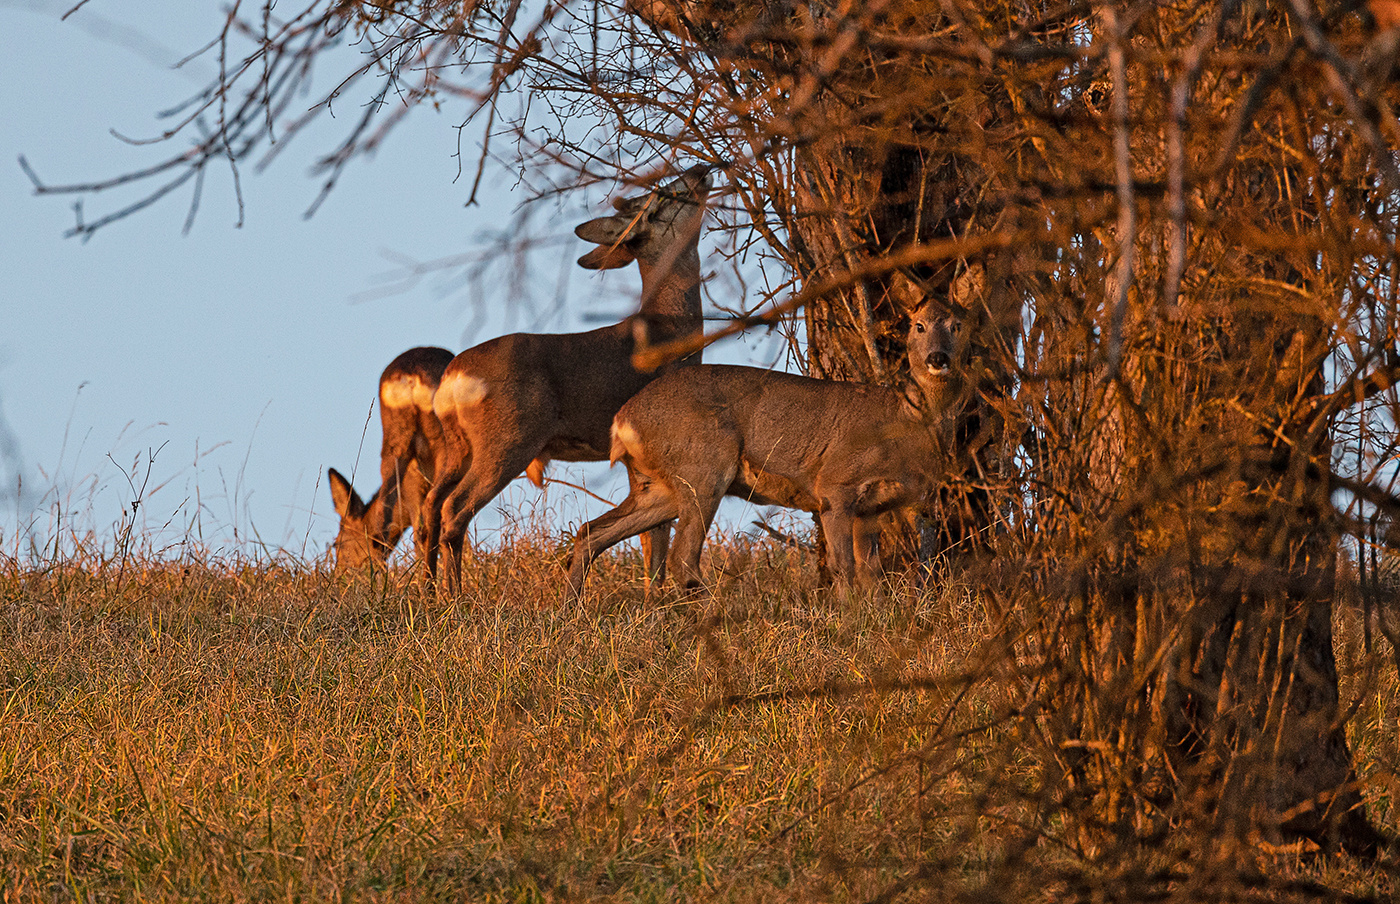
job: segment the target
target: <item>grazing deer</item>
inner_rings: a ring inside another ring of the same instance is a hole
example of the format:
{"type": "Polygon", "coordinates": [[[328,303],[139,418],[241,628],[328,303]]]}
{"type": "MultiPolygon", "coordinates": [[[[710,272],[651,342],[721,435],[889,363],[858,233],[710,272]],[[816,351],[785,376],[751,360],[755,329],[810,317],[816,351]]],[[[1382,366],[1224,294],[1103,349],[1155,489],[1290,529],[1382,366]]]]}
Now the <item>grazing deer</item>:
{"type": "Polygon", "coordinates": [[[840,582],[867,581],[876,576],[880,514],[923,501],[940,486],[953,459],[954,407],[963,399],[963,389],[953,375],[959,321],[926,304],[913,312],[907,339],[912,385],[905,389],[823,380],[743,366],[705,365],[658,379],[623,406],[612,423],[611,462],[624,461],[629,472],[630,494],[614,509],[583,526],[575,540],[569,574],[571,592],[580,595],[588,567],[600,553],[621,540],[678,519],[668,565],[687,590],[700,585],[699,561],[704,538],[724,494],[818,513],[827,543],[827,565],[840,582]]]}
{"type": "Polygon", "coordinates": [[[383,437],[381,453],[381,486],[366,504],[354,490],[349,481],[333,468],[329,469],[328,478],[336,513],[341,517],[339,531],[333,545],[336,569],[360,569],[367,564],[384,565],[406,529],[413,526],[421,557],[422,533],[420,519],[421,504],[435,474],[437,457],[442,445],[441,428],[432,407],[433,396],[453,353],[443,348],[417,347],[400,354],[384,369],[378,384],[383,437]]]}
{"type": "MultiPolygon", "coordinates": [[[[610,424],[619,407],[658,374],[637,371],[631,359],[637,349],[696,334],[702,329],[698,241],[710,179],[707,168],[697,167],[646,195],[614,202],[618,214],[588,221],[575,229],[577,236],[598,246],[577,261],[585,269],[618,269],[636,260],[643,280],[640,312],[613,326],[572,334],[513,334],[490,340],[459,354],[446,369],[433,403],[445,441],[438,475],[424,502],[425,551],[430,581],[436,579],[438,551],[447,554],[445,588],[452,593],[459,591],[463,545],[470,520],[528,465],[541,473],[548,460],[597,461],[608,458],[610,424]]],[[[669,525],[656,525],[644,542],[650,568],[663,568],[669,525]]],[[[699,352],[679,364],[699,361],[699,352]]]]}

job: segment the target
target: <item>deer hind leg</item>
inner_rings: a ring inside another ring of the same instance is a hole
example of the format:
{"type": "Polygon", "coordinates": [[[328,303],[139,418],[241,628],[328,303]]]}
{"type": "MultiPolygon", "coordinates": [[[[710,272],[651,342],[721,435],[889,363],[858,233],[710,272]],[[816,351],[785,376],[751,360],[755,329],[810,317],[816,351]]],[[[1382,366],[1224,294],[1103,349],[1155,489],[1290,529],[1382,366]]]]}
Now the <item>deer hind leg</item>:
{"type": "Polygon", "coordinates": [[[664,584],[666,576],[666,560],[670,544],[672,525],[669,521],[642,534],[641,539],[643,555],[646,565],[646,593],[648,597],[657,591],[664,584]]]}
{"type": "MultiPolygon", "coordinates": [[[[403,520],[405,526],[412,529],[417,565],[421,568],[426,561],[427,539],[427,522],[430,511],[434,511],[429,504],[430,493],[437,481],[436,477],[442,474],[442,453],[428,456],[415,456],[408,479],[402,489],[401,504],[408,507],[403,520]]],[[[445,496],[439,496],[436,510],[440,515],[440,501],[445,496]]]]}
{"type": "Polygon", "coordinates": [[[426,494],[432,481],[425,475],[419,462],[415,461],[410,464],[401,484],[399,502],[401,514],[394,519],[398,531],[410,529],[414,530],[415,544],[419,535],[426,494]]]}
{"type": "Polygon", "coordinates": [[[442,525],[444,504],[449,495],[455,492],[468,473],[468,460],[455,462],[440,472],[425,497],[420,510],[421,528],[415,525],[415,543],[417,556],[425,571],[429,587],[436,585],[440,547],[442,542],[442,525]]]}
{"type": "Polygon", "coordinates": [[[381,459],[381,484],[380,497],[382,505],[379,521],[375,526],[379,536],[388,536],[392,531],[395,523],[401,514],[402,494],[402,486],[407,477],[407,470],[412,464],[412,457],[405,454],[389,454],[387,438],[385,454],[381,459]]]}
{"type": "MultiPolygon", "coordinates": [[[[644,550],[648,559],[648,589],[658,547],[654,536],[659,530],[665,538],[669,533],[669,522],[677,516],[675,501],[658,486],[634,482],[630,493],[617,507],[583,526],[576,535],[569,570],[569,590],[574,599],[581,596],[588,568],[602,552],[625,539],[642,533],[644,550]]],[[[665,556],[666,545],[664,539],[659,551],[665,556]]]]}
{"type": "Polygon", "coordinates": [[[504,489],[513,480],[523,472],[542,446],[540,444],[506,450],[483,450],[475,445],[469,468],[464,477],[444,500],[442,505],[440,545],[452,558],[447,564],[447,590],[452,596],[461,592],[461,568],[466,534],[472,518],[504,489]]]}
{"type": "Polygon", "coordinates": [[[381,473],[380,508],[375,526],[376,535],[383,543],[382,554],[385,559],[390,555],[405,531],[411,527],[416,527],[417,515],[421,508],[425,489],[425,480],[412,455],[381,459],[381,473]]]}
{"type": "MultiPolygon", "coordinates": [[[[641,533],[640,540],[646,570],[645,593],[649,599],[664,583],[666,574],[666,560],[670,544],[672,523],[675,517],[674,511],[670,520],[641,533]]],[[[648,482],[634,471],[629,469],[630,495],[638,495],[649,490],[656,492],[662,492],[660,485],[648,482]]],[[[675,510],[674,498],[667,497],[670,503],[669,508],[675,510]]]]}
{"type": "MultiPolygon", "coordinates": [[[[396,529],[400,535],[411,519],[406,519],[401,508],[403,487],[415,459],[414,440],[417,433],[418,414],[416,408],[398,403],[395,392],[386,392],[387,386],[381,385],[381,414],[383,431],[380,458],[381,489],[380,497],[383,501],[382,517],[376,527],[382,536],[388,536],[396,529]]],[[[396,381],[399,389],[403,386],[402,381],[396,381]]]]}

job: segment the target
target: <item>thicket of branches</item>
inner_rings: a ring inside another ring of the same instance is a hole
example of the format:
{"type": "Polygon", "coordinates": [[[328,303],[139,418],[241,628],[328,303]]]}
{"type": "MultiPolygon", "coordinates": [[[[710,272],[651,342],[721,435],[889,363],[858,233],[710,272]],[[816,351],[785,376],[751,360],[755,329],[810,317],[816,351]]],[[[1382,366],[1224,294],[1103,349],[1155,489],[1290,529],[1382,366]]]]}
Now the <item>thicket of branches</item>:
{"type": "MultiPolygon", "coordinates": [[[[978,400],[964,412],[964,453],[933,520],[959,569],[1002,615],[1024,705],[1011,718],[1085,839],[1158,839],[1188,821],[1223,839],[1297,837],[1371,851],[1379,841],[1366,821],[1346,738],[1330,630],[1339,576],[1395,514],[1397,268],[1396,31],[1384,29],[1386,5],[1298,0],[1075,2],[629,0],[624,4],[509,0],[317,0],[297,9],[236,3],[215,45],[221,76],[171,130],[196,142],[134,178],[164,195],[218,167],[266,157],[329,107],[356,105],[359,117],[322,162],[325,189],[420,103],[461,110],[467,176],[504,161],[552,189],[578,181],[638,179],[700,161],[723,170],[726,253],[765,262],[766,294],[738,325],[804,317],[812,373],[887,382],[898,378],[900,312],[926,296],[959,304],[969,329],[964,368],[978,400]],[[319,104],[306,100],[316,63],[349,61],[351,70],[315,73],[319,104]],[[349,40],[359,56],[331,52],[349,40]]],[[[1393,643],[1394,612],[1382,606],[1378,623],[1393,643]]],[[[79,226],[92,231],[130,209],[79,226]]]]}

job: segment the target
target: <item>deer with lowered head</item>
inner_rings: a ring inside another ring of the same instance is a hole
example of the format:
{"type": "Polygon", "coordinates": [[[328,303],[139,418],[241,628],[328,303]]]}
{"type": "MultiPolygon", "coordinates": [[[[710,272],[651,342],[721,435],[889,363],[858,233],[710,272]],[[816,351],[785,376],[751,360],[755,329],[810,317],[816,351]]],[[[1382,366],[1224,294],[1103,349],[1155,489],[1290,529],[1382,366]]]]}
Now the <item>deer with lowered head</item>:
{"type": "MultiPolygon", "coordinates": [[[[698,239],[711,182],[707,168],[697,167],[642,196],[614,201],[617,214],[591,220],[575,228],[577,236],[598,246],[577,261],[587,269],[613,269],[637,262],[642,276],[640,312],[615,325],[586,332],[565,334],[512,334],[487,341],[459,354],[447,367],[432,404],[443,429],[443,452],[436,478],[424,502],[425,553],[429,579],[436,581],[439,555],[445,555],[446,592],[459,592],[465,536],[471,519],[529,465],[541,473],[548,460],[597,461],[608,458],[611,420],[623,403],[659,374],[637,370],[631,360],[638,349],[697,334],[702,328],[698,239]]],[[[643,540],[650,569],[661,570],[670,526],[659,522],[643,540]]],[[[677,364],[698,362],[699,352],[677,364]]]]}
{"type": "Polygon", "coordinates": [[[878,575],[879,518],[883,513],[924,501],[943,483],[951,465],[957,413],[966,403],[966,392],[954,369],[958,348],[958,318],[929,303],[911,312],[907,343],[911,383],[904,389],[824,380],[736,365],[704,365],[660,378],[624,405],[613,420],[610,461],[623,461],[629,472],[630,493],[616,508],[583,526],[575,538],[569,573],[570,591],[581,595],[588,567],[600,553],[622,540],[676,520],[668,566],[684,589],[700,587],[700,555],[705,537],[723,495],[818,513],[826,541],[828,568],[841,584],[866,583],[878,575]]]}
{"type": "Polygon", "coordinates": [[[344,476],[332,467],[327,475],[340,526],[333,545],[337,570],[364,568],[367,564],[383,566],[404,532],[411,527],[421,554],[420,506],[436,473],[436,460],[443,443],[440,425],[432,407],[433,396],[453,353],[443,348],[417,347],[400,354],[385,368],[378,383],[383,438],[381,452],[381,486],[365,503],[344,476]]]}

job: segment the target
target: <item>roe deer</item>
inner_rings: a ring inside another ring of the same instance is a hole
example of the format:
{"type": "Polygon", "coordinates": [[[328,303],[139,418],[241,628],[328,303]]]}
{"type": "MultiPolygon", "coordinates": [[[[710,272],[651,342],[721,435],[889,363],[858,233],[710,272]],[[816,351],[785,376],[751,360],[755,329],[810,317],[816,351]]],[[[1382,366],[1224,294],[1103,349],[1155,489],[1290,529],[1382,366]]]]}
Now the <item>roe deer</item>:
{"type": "Polygon", "coordinates": [[[412,526],[421,556],[420,506],[435,474],[437,456],[442,444],[441,428],[432,407],[433,395],[454,353],[442,348],[418,346],[399,355],[384,370],[379,381],[379,398],[383,437],[381,452],[381,486],[366,504],[354,490],[349,481],[333,468],[329,469],[328,478],[336,512],[340,517],[339,531],[333,545],[336,569],[360,569],[367,564],[384,565],[406,529],[412,526]]]}
{"type": "Polygon", "coordinates": [[[585,525],[576,535],[569,574],[571,592],[581,594],[588,566],[604,550],[622,540],[677,518],[668,565],[685,589],[698,587],[701,546],[723,495],[819,513],[826,541],[828,567],[842,584],[875,577],[880,514],[920,502],[939,487],[952,460],[953,409],[963,390],[952,374],[958,321],[927,304],[912,312],[907,341],[913,384],[905,389],[823,380],[744,366],[707,365],[668,375],[649,385],[620,409],[612,426],[611,462],[624,461],[629,473],[630,493],[618,507],[585,525]]]}
{"type": "MultiPolygon", "coordinates": [[[[458,354],[445,371],[433,405],[443,429],[444,445],[438,475],[424,502],[425,552],[430,582],[436,579],[438,551],[446,553],[446,591],[459,591],[463,547],[470,520],[533,460],[539,470],[550,460],[596,461],[608,458],[610,423],[621,405],[658,374],[638,371],[631,362],[635,349],[697,334],[702,327],[698,241],[710,184],[708,168],[698,166],[644,196],[614,201],[617,214],[588,221],[575,229],[577,236],[598,246],[577,261],[587,269],[612,269],[637,261],[643,279],[640,312],[613,326],[572,334],[513,334],[490,340],[458,354]]],[[[644,539],[650,564],[659,571],[664,560],[669,525],[660,524],[644,539]]],[[[698,353],[678,364],[699,360],[698,353]]]]}

